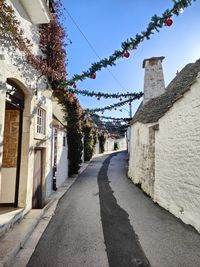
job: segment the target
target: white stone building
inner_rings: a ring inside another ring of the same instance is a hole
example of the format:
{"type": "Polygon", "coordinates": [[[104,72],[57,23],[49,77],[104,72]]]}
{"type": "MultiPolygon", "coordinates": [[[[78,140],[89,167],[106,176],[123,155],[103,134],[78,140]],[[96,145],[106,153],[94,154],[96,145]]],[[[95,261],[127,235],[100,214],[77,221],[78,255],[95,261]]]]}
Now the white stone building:
{"type": "Polygon", "coordinates": [[[117,145],[119,150],[125,150],[127,149],[127,145],[126,136],[127,135],[123,136],[117,138],[109,137],[106,139],[105,146],[105,152],[110,152],[115,150],[115,142],[117,145]]]}
{"type": "Polygon", "coordinates": [[[145,75],[144,101],[140,106],[133,118],[131,128],[130,152],[129,167],[129,176],[135,184],[140,184],[142,189],[156,202],[161,206],[168,210],[186,223],[190,224],[200,231],[200,149],[200,59],[194,63],[186,65],[177,75],[168,86],[164,90],[164,82],[161,63],[164,57],[159,58],[152,58],[144,61],[145,75]]]}
{"type": "MultiPolygon", "coordinates": [[[[31,66],[26,63],[23,55],[19,50],[1,43],[0,46],[0,167],[0,214],[11,211],[12,207],[16,208],[16,212],[20,210],[22,216],[32,208],[42,208],[45,204],[47,196],[52,192],[53,170],[53,149],[54,143],[52,129],[53,118],[51,92],[47,79],[31,66]]],[[[24,35],[30,40],[33,45],[31,49],[35,55],[41,55],[39,44],[39,33],[38,28],[40,23],[49,23],[51,16],[49,5],[53,1],[45,1],[35,0],[33,1],[25,0],[6,1],[13,7],[16,16],[24,31],[24,35]]],[[[67,172],[67,160],[66,156],[67,150],[67,146],[64,152],[65,161],[65,170],[59,168],[59,172],[63,170],[67,172]]],[[[60,144],[58,144],[59,164],[63,165],[62,160],[60,144]]],[[[62,128],[62,132],[58,131],[58,135],[62,135],[62,144],[66,136],[62,128]]],[[[63,182],[65,177],[62,176],[58,182],[58,186],[63,182]]]]}
{"type": "MultiPolygon", "coordinates": [[[[65,182],[68,177],[68,154],[67,133],[66,128],[67,124],[66,121],[64,117],[64,114],[61,107],[56,100],[57,99],[54,99],[53,104],[53,154],[52,160],[53,158],[53,177],[54,181],[53,184],[54,190],[59,187],[65,182]]],[[[52,188],[52,183],[51,181],[47,188],[47,192],[51,194],[52,188]]]]}

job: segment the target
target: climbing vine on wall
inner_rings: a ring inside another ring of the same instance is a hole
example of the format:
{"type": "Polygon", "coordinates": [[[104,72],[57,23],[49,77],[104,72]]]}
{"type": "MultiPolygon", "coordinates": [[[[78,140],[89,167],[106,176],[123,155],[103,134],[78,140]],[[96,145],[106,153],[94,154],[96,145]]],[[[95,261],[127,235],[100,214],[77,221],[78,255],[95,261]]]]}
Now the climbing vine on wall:
{"type": "Polygon", "coordinates": [[[98,139],[99,139],[99,143],[100,153],[104,153],[105,151],[105,144],[107,136],[107,134],[103,132],[101,134],[100,132],[98,139]]]}
{"type": "Polygon", "coordinates": [[[82,150],[83,150],[82,141],[83,134],[82,129],[82,109],[77,99],[75,97],[72,101],[70,98],[65,98],[66,99],[61,102],[63,109],[66,115],[67,127],[68,152],[69,168],[69,176],[74,175],[72,174],[77,174],[80,167],[81,162],[82,150]]]}
{"type": "Polygon", "coordinates": [[[93,131],[93,127],[92,123],[90,123],[88,122],[87,124],[83,125],[84,141],[84,161],[89,161],[93,155],[94,151],[94,142],[93,131]]]}
{"type": "Polygon", "coordinates": [[[59,8],[59,0],[55,1],[55,14],[52,14],[52,18],[49,24],[44,24],[39,26],[40,32],[40,46],[45,55],[45,57],[41,55],[36,55],[32,52],[33,42],[24,36],[24,31],[21,26],[20,22],[16,16],[13,7],[4,0],[0,0],[0,38],[3,43],[8,46],[19,49],[22,52],[26,59],[27,63],[31,65],[38,71],[43,75],[47,76],[50,80],[51,83],[54,80],[61,80],[66,79],[66,70],[65,61],[66,57],[65,46],[66,46],[64,37],[66,36],[64,29],[58,19],[60,13],[59,8]]]}

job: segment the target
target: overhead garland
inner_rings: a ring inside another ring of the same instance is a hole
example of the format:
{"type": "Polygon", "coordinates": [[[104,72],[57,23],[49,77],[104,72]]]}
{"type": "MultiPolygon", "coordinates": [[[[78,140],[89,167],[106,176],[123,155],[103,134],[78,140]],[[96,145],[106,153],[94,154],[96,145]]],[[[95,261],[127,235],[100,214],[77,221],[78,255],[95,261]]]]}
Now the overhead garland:
{"type": "Polygon", "coordinates": [[[102,116],[96,115],[101,119],[109,120],[116,121],[125,121],[126,122],[132,120],[132,118],[120,118],[110,117],[102,116]]]}
{"type": "Polygon", "coordinates": [[[111,105],[101,108],[89,109],[84,110],[89,113],[102,112],[106,110],[110,110],[115,109],[118,107],[120,107],[126,104],[131,102],[136,99],[138,99],[141,97],[133,97],[135,98],[130,98],[130,99],[119,102],[115,104],[111,105]]]}
{"type": "Polygon", "coordinates": [[[69,93],[78,94],[85,96],[107,98],[105,99],[112,98],[130,98],[139,97],[143,96],[143,92],[135,93],[129,93],[131,92],[123,93],[117,93],[111,94],[99,92],[97,92],[85,90],[76,89],[68,88],[69,93]]]}
{"type": "Polygon", "coordinates": [[[137,49],[137,46],[146,39],[149,40],[151,35],[154,34],[154,31],[160,32],[158,30],[164,26],[170,26],[173,24],[173,20],[170,18],[174,15],[178,16],[183,10],[192,4],[192,2],[194,2],[197,0],[178,0],[180,1],[173,0],[174,4],[174,6],[170,9],[165,10],[161,17],[160,17],[156,15],[152,16],[151,20],[147,27],[146,31],[142,31],[141,34],[136,34],[135,38],[132,38],[128,39],[121,44],[121,50],[117,50],[108,58],[103,59],[98,62],[92,64],[89,70],[81,72],[83,73],[79,75],[78,74],[74,75],[71,79],[63,83],[64,86],[69,85],[77,85],[75,84],[77,81],[81,81],[87,78],[95,79],[96,77],[96,72],[102,70],[100,69],[105,68],[109,66],[116,66],[115,61],[123,57],[128,58],[130,55],[129,51],[137,49]]]}

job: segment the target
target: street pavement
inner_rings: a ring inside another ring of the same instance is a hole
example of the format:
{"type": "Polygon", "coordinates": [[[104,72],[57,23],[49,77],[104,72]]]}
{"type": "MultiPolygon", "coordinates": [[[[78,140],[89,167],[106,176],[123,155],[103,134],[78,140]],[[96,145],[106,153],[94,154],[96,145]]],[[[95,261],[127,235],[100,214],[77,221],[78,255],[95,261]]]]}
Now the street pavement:
{"type": "Polygon", "coordinates": [[[149,266],[154,267],[200,267],[200,235],[191,227],[183,223],[168,212],[157,205],[127,178],[127,152],[119,152],[106,155],[93,159],[85,171],[79,177],[67,192],[61,199],[55,211],[55,214],[44,232],[27,266],[30,267],[41,267],[45,266],[52,267],[62,266],[71,267],[145,267],[149,266]]]}

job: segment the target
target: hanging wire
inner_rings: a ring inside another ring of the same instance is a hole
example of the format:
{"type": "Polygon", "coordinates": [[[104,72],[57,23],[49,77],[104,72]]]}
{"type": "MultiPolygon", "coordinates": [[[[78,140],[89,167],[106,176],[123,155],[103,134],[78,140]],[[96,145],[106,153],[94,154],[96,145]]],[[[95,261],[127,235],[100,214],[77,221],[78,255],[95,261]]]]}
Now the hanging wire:
{"type": "MultiPolygon", "coordinates": [[[[70,13],[63,5],[62,3],[62,6],[64,10],[67,14],[76,27],[83,37],[87,43],[90,48],[99,60],[101,60],[101,59],[93,45],[91,43],[83,32],[78,24],[70,13]]],[[[122,89],[127,91],[125,87],[122,84],[110,70],[108,67],[107,70],[110,74],[112,77],[116,82],[122,89]]]]}

